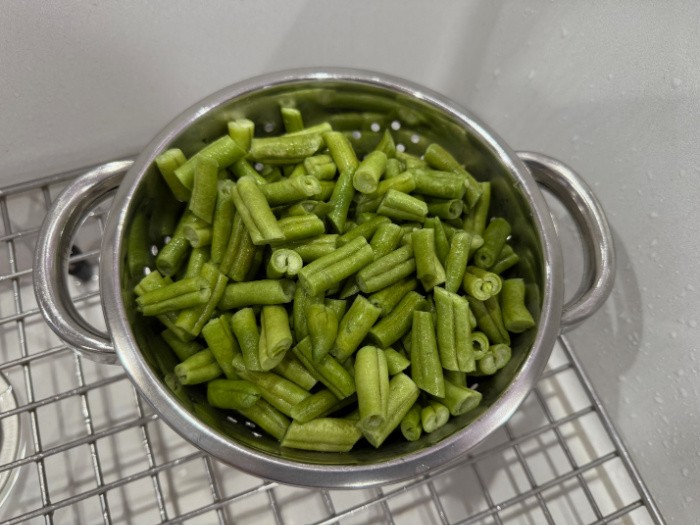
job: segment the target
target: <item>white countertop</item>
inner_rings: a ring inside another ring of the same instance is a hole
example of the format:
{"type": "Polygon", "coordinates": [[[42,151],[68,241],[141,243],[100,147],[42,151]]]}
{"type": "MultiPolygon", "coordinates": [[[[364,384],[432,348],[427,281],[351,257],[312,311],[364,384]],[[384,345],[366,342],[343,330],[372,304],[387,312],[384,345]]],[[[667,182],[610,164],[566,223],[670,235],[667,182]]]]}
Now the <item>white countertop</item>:
{"type": "MultiPolygon", "coordinates": [[[[615,289],[605,308],[571,334],[571,339],[664,517],[671,523],[697,523],[700,499],[700,367],[697,338],[700,319],[700,273],[694,270],[700,246],[698,201],[700,197],[700,7],[693,2],[640,3],[548,2],[419,2],[215,1],[204,7],[182,0],[148,2],[5,2],[0,17],[0,185],[135,153],[179,111],[222,86],[265,72],[299,66],[350,66],[394,74],[431,87],[474,111],[515,148],[544,152],[574,167],[594,189],[608,215],[617,247],[618,272],[615,289]]],[[[577,246],[562,227],[567,262],[576,274],[577,246]]]]}

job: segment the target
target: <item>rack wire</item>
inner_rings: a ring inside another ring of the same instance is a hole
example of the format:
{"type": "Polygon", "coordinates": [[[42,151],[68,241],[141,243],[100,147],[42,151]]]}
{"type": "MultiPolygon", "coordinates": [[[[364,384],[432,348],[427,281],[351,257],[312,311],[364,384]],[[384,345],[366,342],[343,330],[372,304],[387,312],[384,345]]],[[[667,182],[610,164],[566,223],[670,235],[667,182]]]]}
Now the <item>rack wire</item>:
{"type": "MultiPolygon", "coordinates": [[[[52,333],[40,315],[32,290],[32,256],[39,227],[54,198],[75,177],[87,170],[69,172],[0,189],[0,373],[8,385],[0,395],[0,494],[0,520],[7,524],[28,523],[176,523],[377,524],[381,523],[464,524],[664,524],[661,515],[567,339],[561,336],[538,384],[510,421],[468,456],[409,481],[375,489],[347,490],[311,490],[287,486],[254,477],[220,463],[192,446],[161,421],[118,366],[95,364],[78,356],[52,333]]],[[[103,326],[96,273],[102,229],[109,203],[95,209],[76,235],[75,244],[83,252],[70,258],[78,277],[69,279],[69,289],[79,310],[90,322],[103,326]]]]}

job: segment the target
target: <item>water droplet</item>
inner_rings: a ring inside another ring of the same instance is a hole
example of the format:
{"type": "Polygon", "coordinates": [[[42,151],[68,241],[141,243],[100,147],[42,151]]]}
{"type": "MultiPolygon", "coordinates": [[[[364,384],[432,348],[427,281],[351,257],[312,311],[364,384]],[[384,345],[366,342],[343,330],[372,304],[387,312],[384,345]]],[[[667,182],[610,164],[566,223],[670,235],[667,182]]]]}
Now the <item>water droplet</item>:
{"type": "Polygon", "coordinates": [[[678,88],[682,85],[682,81],[680,78],[674,77],[672,80],[672,87],[674,88],[678,88]]]}
{"type": "Polygon", "coordinates": [[[614,76],[613,73],[608,73],[607,78],[610,80],[612,80],[614,76]]]}
{"type": "Polygon", "coordinates": [[[689,327],[693,328],[697,327],[698,324],[696,320],[688,320],[687,324],[688,324],[689,327]]]}
{"type": "Polygon", "coordinates": [[[537,72],[533,69],[532,71],[531,69],[528,75],[528,79],[531,80],[535,77],[536,73],[537,72]]]}
{"type": "Polygon", "coordinates": [[[676,337],[677,339],[677,332],[675,331],[671,331],[669,334],[671,338],[675,339],[676,337]]]}
{"type": "Polygon", "coordinates": [[[562,26],[561,29],[561,34],[562,38],[566,38],[569,34],[569,33],[568,29],[562,26]]]}
{"type": "Polygon", "coordinates": [[[649,214],[649,217],[653,219],[658,218],[659,214],[657,213],[659,212],[653,211],[649,214]]]}

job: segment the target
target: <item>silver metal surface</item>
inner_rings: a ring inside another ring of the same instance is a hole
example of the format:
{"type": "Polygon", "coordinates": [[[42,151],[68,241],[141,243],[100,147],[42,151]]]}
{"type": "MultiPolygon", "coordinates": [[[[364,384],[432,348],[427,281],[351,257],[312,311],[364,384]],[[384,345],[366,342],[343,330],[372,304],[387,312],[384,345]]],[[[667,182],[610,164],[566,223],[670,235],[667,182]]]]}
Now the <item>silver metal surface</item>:
{"type": "MultiPolygon", "coordinates": [[[[19,416],[15,415],[0,420],[0,465],[17,461],[23,452],[23,448],[21,440],[19,416]]],[[[0,372],[0,413],[7,413],[16,410],[17,406],[17,401],[11,385],[7,381],[5,377],[0,372]]],[[[0,473],[0,509],[11,494],[19,474],[18,470],[4,471],[0,473]]]]}
{"type": "Polygon", "coordinates": [[[581,284],[574,296],[564,305],[561,320],[561,331],[565,332],[576,327],[598,310],[608,298],[613,288],[616,267],[614,246],[611,231],[601,205],[590,187],[572,169],[555,159],[538,153],[528,152],[518,152],[518,156],[525,162],[537,182],[552,192],[565,206],[578,226],[584,242],[584,269],[581,284]]]}
{"type": "MultiPolygon", "coordinates": [[[[367,487],[393,482],[423,474],[468,452],[508,420],[525,398],[543,370],[559,332],[563,298],[563,273],[560,249],[548,209],[536,183],[518,157],[496,135],[471,114],[425,88],[392,77],[353,70],[332,69],[321,71],[299,70],[263,76],[224,89],[185,111],[146,147],[127,174],[116,195],[103,238],[100,266],[102,301],[112,342],[128,375],[164,420],[193,444],[221,460],[257,476],[302,486],[345,487],[367,487]],[[485,400],[477,410],[455,419],[438,432],[413,443],[388,443],[381,450],[359,449],[347,454],[308,453],[283,450],[274,440],[261,436],[242,423],[236,424],[232,435],[224,435],[206,425],[172,396],[144,356],[150,351],[142,321],[133,315],[129,296],[135,282],[124,266],[126,236],[135,214],[157,209],[160,195],[154,188],[159,177],[153,166],[155,157],[168,147],[181,147],[188,155],[225,130],[226,121],[243,115],[275,129],[279,103],[296,103],[311,123],[328,118],[336,110],[384,112],[406,137],[405,147],[416,152],[425,144],[437,140],[450,149],[471,155],[464,160],[476,174],[491,181],[494,190],[493,209],[514,223],[514,241],[521,244],[528,282],[539,290],[538,330],[515,339],[514,353],[517,357],[494,378],[479,385],[485,400]]],[[[109,344],[97,333],[98,355],[108,355],[109,344]]],[[[69,331],[85,344],[85,335],[73,328],[69,331]]],[[[58,206],[76,206],[70,199],[58,206]]],[[[40,302],[43,280],[38,278],[40,302]]],[[[71,215],[72,210],[52,213],[71,215]]],[[[48,323],[60,321],[56,315],[48,323]]]]}
{"type": "Polygon", "coordinates": [[[132,161],[125,160],[110,163],[99,166],[78,178],[62,193],[47,214],[38,238],[34,262],[35,282],[35,292],[39,306],[48,324],[67,344],[98,362],[114,364],[118,360],[109,335],[96,329],[84,320],[76,310],[65,285],[65,277],[71,250],[73,235],[89,210],[101,199],[119,185],[126,171],[132,165],[132,161]]]}
{"type": "MultiPolygon", "coordinates": [[[[625,525],[664,524],[662,517],[567,339],[560,337],[546,369],[520,408],[501,429],[463,458],[402,483],[373,489],[355,490],[300,489],[256,478],[218,462],[174,434],[138,393],[120,367],[101,366],[79,357],[50,331],[32,300],[32,262],[39,224],[54,197],[77,172],[0,189],[0,372],[8,378],[17,399],[17,409],[0,412],[0,421],[19,416],[26,431],[27,456],[0,463],[0,473],[19,472],[20,481],[0,511],[1,524],[104,523],[244,523],[248,524],[343,523],[365,524],[390,523],[512,525],[548,523],[585,524],[615,523],[625,525]],[[25,217],[16,211],[29,209],[25,217]]],[[[71,262],[85,261],[97,267],[105,214],[99,209],[88,217],[75,238],[85,254],[71,257],[71,262]]],[[[85,316],[102,314],[96,280],[85,285],[67,278],[78,311],[85,316]]]]}

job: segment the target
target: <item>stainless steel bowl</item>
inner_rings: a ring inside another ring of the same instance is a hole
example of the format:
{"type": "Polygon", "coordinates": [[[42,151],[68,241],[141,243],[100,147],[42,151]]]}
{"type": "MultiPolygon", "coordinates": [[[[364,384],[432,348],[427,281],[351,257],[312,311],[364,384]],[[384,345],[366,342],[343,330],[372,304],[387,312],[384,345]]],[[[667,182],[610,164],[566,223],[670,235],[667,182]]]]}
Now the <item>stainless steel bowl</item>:
{"type": "Polygon", "coordinates": [[[66,342],[87,357],[108,363],[120,362],[136,386],[163,419],[190,442],[224,462],[258,476],[290,484],[323,487],[363,487],[401,480],[424,472],[464,455],[506,421],[522,402],[542,372],[560,331],[573,327],[597,310],[611,291],[614,272],[614,253],[610,231],[598,202],[583,181],[562,163],[538,154],[513,152],[499,137],[471,113],[428,89],[388,75],[345,69],[286,71],[259,77],[225,88],[186,110],[155,137],[136,160],[105,164],[81,177],[57,199],[42,228],[35,257],[35,289],[39,305],[49,325],[66,342]],[[513,226],[513,241],[522,258],[519,271],[527,281],[531,306],[539,327],[513,339],[513,360],[495,376],[479,383],[484,400],[478,409],[450,421],[445,427],[412,443],[390,440],[378,450],[368,446],[342,454],[288,450],[239,420],[228,434],[219,432],[188,411],[167,389],[151,359],[150,324],[134,314],[132,290],[138,275],[130,275],[126,262],[126,239],[134,216],[156,214],[164,194],[153,159],[168,147],[179,147],[188,155],[226,131],[226,123],[233,118],[248,117],[271,133],[280,129],[279,104],[294,104],[303,112],[307,125],[322,121],[340,112],[374,113],[380,126],[391,125],[407,151],[421,153],[427,143],[435,140],[450,150],[478,178],[493,183],[492,213],[506,217],[513,226]],[[81,319],[67,294],[64,279],[72,233],[92,204],[117,187],[103,239],[100,264],[101,297],[109,334],[102,333],[81,319]],[[575,299],[563,305],[564,278],[560,248],[550,212],[537,184],[549,188],[569,210],[580,227],[585,249],[585,280],[575,299]]]}

